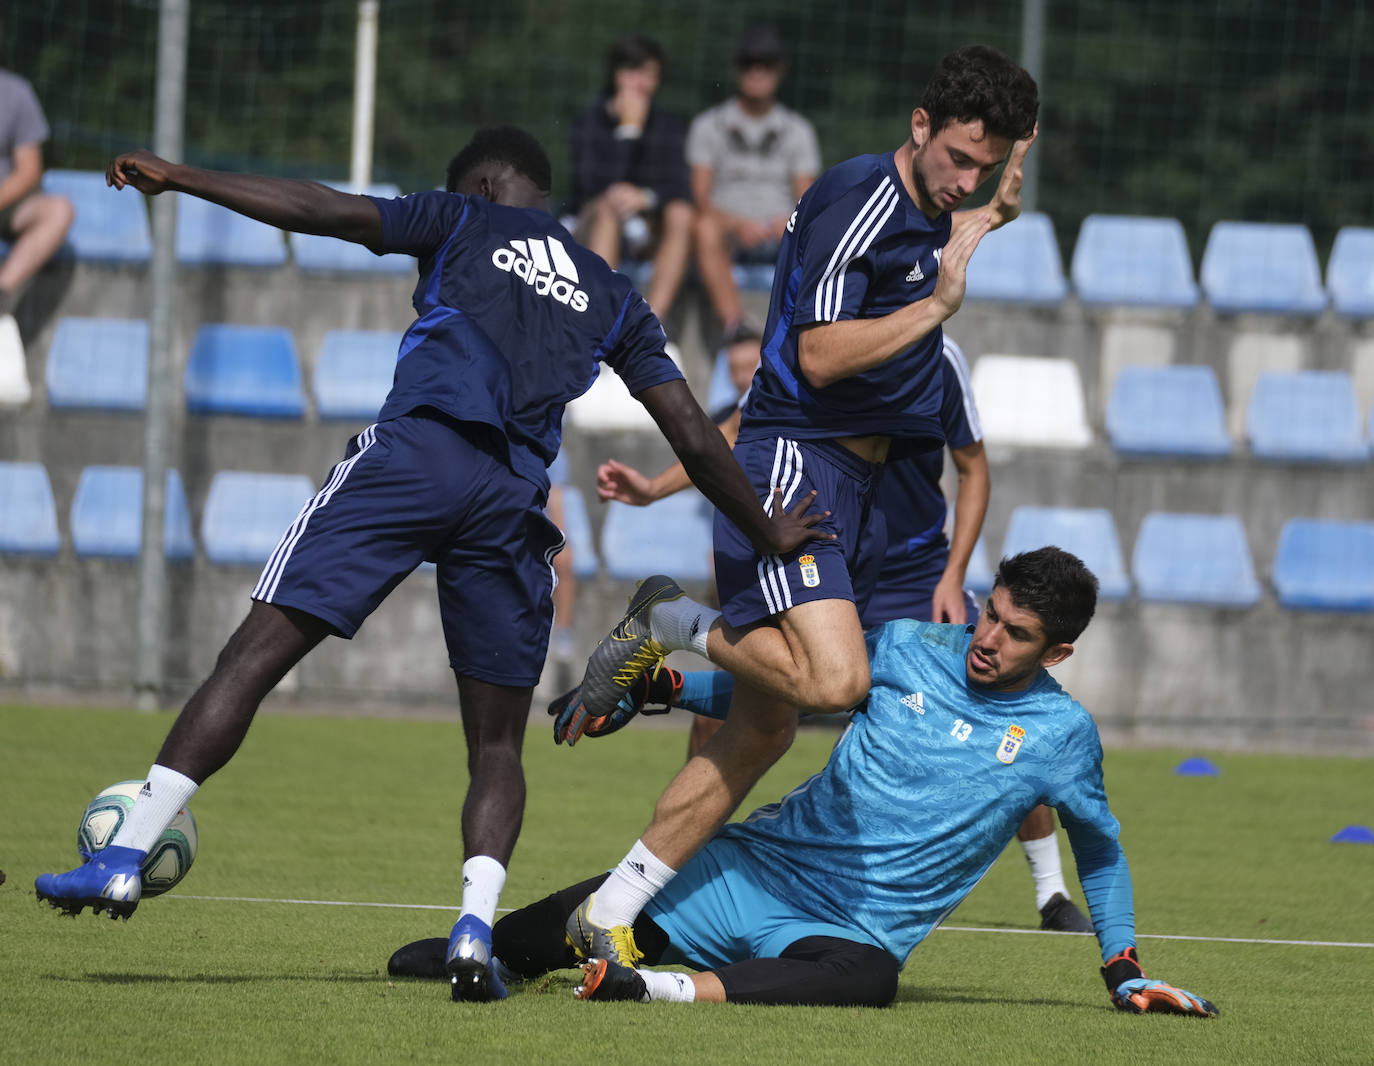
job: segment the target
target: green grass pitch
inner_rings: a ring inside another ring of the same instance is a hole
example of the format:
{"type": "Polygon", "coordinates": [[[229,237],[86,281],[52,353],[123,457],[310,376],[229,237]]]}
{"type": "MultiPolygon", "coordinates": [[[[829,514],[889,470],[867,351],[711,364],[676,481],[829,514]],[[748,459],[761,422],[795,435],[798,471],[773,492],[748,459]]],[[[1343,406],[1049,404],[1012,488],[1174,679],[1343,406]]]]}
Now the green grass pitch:
{"type": "MultiPolygon", "coordinates": [[[[0,1043],[6,1062],[351,1063],[403,1062],[500,1063],[1370,1063],[1374,1053],[1374,846],[1328,842],[1346,824],[1374,824],[1369,766],[1358,760],[1214,754],[1218,778],[1184,778],[1171,772],[1186,752],[1118,751],[1107,756],[1107,782],[1133,870],[1145,970],[1212,999],[1223,1011],[1216,1021],[1121,1015],[1108,1006],[1092,938],[1036,934],[1030,881],[1018,848],[1012,846],[959,911],[912,954],[895,1005],[883,1010],[584,1004],[571,999],[575,971],[555,974],[495,1005],[453,1005],[443,984],[390,981],[384,961],[403,941],[447,933],[458,896],[458,811],[466,779],[460,726],[455,722],[262,715],[237,758],[194,799],[201,849],[190,876],[168,895],[144,902],[131,922],[62,918],[32,897],[33,876],[75,864],[75,822],[88,799],[104,785],[145,772],[171,718],[108,710],[0,706],[0,870],[0,1043]],[[1281,941],[1360,942],[1364,947],[1281,941]]],[[[615,862],[646,823],[653,800],[683,757],[684,734],[634,727],[611,739],[555,749],[541,719],[526,740],[529,809],[502,903],[515,907],[615,862]]],[[[743,808],[776,798],[822,763],[835,734],[806,731],[743,808]]]]}

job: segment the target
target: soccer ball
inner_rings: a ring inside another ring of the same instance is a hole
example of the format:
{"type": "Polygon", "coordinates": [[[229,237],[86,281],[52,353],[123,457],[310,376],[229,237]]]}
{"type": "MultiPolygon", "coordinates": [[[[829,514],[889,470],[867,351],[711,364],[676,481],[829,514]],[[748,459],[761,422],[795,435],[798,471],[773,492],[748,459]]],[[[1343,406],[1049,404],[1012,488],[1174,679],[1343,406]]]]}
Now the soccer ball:
{"type": "MultiPolygon", "coordinates": [[[[198,839],[196,822],[189,808],[184,806],[177,814],[169,826],[151,848],[141,867],[142,898],[161,895],[180,882],[189,870],[196,856],[198,839]]],[[[77,849],[83,860],[88,861],[112,843],[145,782],[139,779],[118,782],[101,791],[85,809],[78,828],[77,849]]]]}

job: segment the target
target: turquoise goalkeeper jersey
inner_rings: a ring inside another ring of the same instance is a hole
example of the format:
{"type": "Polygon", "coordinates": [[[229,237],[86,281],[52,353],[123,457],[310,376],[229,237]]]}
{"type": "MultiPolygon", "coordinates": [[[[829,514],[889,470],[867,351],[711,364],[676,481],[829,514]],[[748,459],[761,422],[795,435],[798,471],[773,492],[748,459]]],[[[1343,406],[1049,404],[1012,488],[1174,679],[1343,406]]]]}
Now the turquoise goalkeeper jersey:
{"type": "Polygon", "coordinates": [[[983,691],[967,683],[964,659],[973,627],[900,620],[870,633],[872,683],[868,703],[855,712],[824,769],[782,799],[723,829],[719,835],[745,844],[753,861],[755,875],[769,893],[795,902],[819,919],[853,927],[901,961],[967,896],[1011,839],[1027,814],[1040,802],[1056,807],[1069,837],[1104,959],[1135,942],[1130,872],[1118,843],[1119,824],[1109,810],[1103,786],[1100,739],[1090,715],[1044,670],[1025,691],[1011,693],[983,691]]]}

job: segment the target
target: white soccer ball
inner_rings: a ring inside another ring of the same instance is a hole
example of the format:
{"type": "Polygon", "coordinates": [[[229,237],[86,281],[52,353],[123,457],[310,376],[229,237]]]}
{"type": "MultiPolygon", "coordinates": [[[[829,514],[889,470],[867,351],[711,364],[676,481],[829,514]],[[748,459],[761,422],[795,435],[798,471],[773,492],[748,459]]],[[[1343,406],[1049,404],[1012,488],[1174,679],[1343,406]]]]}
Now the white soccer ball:
{"type": "MultiPolygon", "coordinates": [[[[169,826],[150,850],[141,867],[142,896],[146,898],[164,893],[181,881],[189,870],[196,856],[198,840],[197,826],[189,807],[183,807],[177,814],[169,826]]],[[[101,791],[85,809],[78,828],[77,849],[83,860],[88,860],[111,844],[126,818],[144,782],[140,779],[119,782],[101,791]]]]}

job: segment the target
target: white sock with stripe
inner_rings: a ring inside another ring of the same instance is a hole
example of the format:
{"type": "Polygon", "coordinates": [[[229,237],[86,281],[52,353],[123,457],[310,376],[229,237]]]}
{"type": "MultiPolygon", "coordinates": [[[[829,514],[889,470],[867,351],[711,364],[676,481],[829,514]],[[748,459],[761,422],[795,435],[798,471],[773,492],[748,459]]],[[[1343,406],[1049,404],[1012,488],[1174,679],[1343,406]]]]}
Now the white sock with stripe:
{"type": "Polygon", "coordinates": [[[148,852],[198,789],[198,784],[188,777],[165,766],[154,764],[150,769],[146,782],[112,841],[112,845],[148,852]]]}
{"type": "Polygon", "coordinates": [[[485,854],[466,859],[462,868],[463,881],[461,907],[461,914],[470,914],[483,920],[489,927],[493,925],[500,895],[506,880],[506,868],[497,860],[485,854]]]}
{"type": "Polygon", "coordinates": [[[677,599],[656,604],[650,610],[650,632],[653,639],[671,651],[690,650],[707,659],[707,636],[714,621],[721,616],[721,612],[684,596],[677,599]]]}
{"type": "Polygon", "coordinates": [[[638,839],[631,850],[593,894],[588,916],[593,923],[603,928],[613,928],[620,925],[632,925],[650,899],[670,881],[677,873],[659,859],[638,839]]]}
{"type": "Polygon", "coordinates": [[[695,1002],[695,987],[690,975],[683,973],[653,971],[645,969],[636,970],[645,983],[649,1001],[674,1002],[695,1002]]]}
{"type": "Polygon", "coordinates": [[[1043,908],[1056,893],[1069,897],[1069,891],[1064,879],[1061,859],[1058,847],[1057,834],[1052,833],[1044,838],[1020,841],[1030,867],[1035,886],[1037,909],[1043,908]]]}

